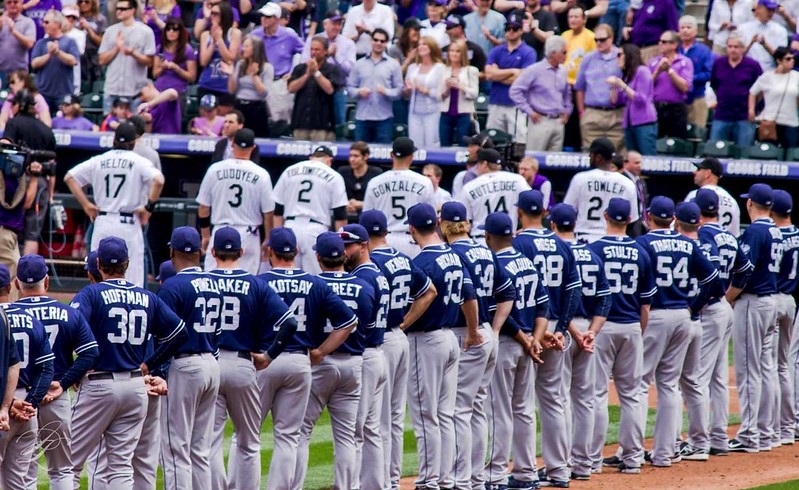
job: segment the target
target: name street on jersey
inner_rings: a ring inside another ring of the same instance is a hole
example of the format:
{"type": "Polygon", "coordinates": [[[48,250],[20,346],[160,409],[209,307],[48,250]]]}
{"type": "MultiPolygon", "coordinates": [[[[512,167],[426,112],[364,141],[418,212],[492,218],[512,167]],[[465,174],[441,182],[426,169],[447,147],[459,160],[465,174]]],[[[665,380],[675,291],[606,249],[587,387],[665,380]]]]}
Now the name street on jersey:
{"type": "Polygon", "coordinates": [[[391,181],[382,183],[376,186],[372,190],[372,194],[376,197],[392,192],[410,192],[418,195],[422,195],[422,193],[426,188],[426,187],[416,182],[412,182],[405,180],[398,180],[396,181],[391,181]]]}
{"type": "Polygon", "coordinates": [[[353,298],[359,296],[362,290],[362,286],[357,284],[351,283],[347,283],[337,282],[333,281],[328,283],[331,288],[336,294],[340,296],[344,296],[353,298]]]}
{"type": "Polygon", "coordinates": [[[522,191],[517,187],[518,181],[514,180],[515,181],[492,180],[472,189],[469,193],[471,199],[477,199],[490,193],[503,192],[518,192],[522,191]]]}
{"type": "Polygon", "coordinates": [[[216,171],[217,178],[220,180],[230,179],[235,180],[242,180],[246,182],[254,184],[257,183],[260,178],[258,175],[250,171],[236,168],[237,169],[227,168],[223,168],[216,171]]]}

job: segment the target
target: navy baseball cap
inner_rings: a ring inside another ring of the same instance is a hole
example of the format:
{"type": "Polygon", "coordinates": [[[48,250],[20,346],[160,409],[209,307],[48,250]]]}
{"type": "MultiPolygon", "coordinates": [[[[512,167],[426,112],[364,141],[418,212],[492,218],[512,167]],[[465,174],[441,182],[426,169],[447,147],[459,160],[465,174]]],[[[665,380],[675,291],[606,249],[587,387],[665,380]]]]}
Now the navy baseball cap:
{"type": "Polygon", "coordinates": [[[45,259],[41,255],[35,254],[29,254],[20,258],[18,262],[16,274],[18,279],[23,282],[30,284],[40,282],[48,273],[48,268],[45,259]]]}
{"type": "Polygon", "coordinates": [[[496,149],[492,148],[480,148],[477,152],[477,162],[486,161],[490,164],[502,165],[502,156],[496,149]]]}
{"type": "Polygon", "coordinates": [[[5,287],[10,285],[11,279],[10,273],[8,267],[4,264],[0,264],[0,287],[5,287]]]}
{"type": "Polygon", "coordinates": [[[324,155],[333,158],[334,156],[333,150],[329,146],[325,145],[320,145],[315,148],[310,156],[320,156],[324,155]]]}
{"type": "Polygon", "coordinates": [[[437,220],[437,214],[435,209],[431,205],[424,203],[417,203],[409,208],[407,214],[407,219],[403,224],[409,224],[416,227],[423,227],[435,224],[437,220]]]}
{"type": "Polygon", "coordinates": [[[180,252],[189,253],[198,252],[201,248],[201,240],[199,234],[195,228],[188,226],[182,226],[173,230],[168,245],[173,249],[180,252]]]}
{"type": "Polygon", "coordinates": [[[608,138],[604,137],[600,137],[593,140],[590,145],[589,149],[589,153],[597,154],[609,160],[613,157],[615,151],[615,147],[613,143],[608,138]]]}
{"type": "Polygon", "coordinates": [[[503,212],[495,212],[488,215],[484,224],[477,227],[483,230],[490,234],[500,236],[508,236],[512,235],[514,230],[512,221],[509,215],[503,212]]]}
{"type": "Polygon", "coordinates": [[[86,259],[86,263],[83,269],[87,271],[93,276],[100,276],[101,274],[99,270],[97,261],[98,257],[97,251],[96,250],[89,253],[88,257],[86,259]]]}
{"type": "Polygon", "coordinates": [[[369,241],[369,237],[368,232],[365,227],[359,224],[347,224],[339,232],[345,244],[358,243],[364,243],[369,241]]]}
{"type": "Polygon", "coordinates": [[[404,137],[398,137],[393,141],[392,148],[392,154],[397,157],[406,157],[412,155],[417,149],[414,143],[410,138],[404,137]]]}
{"type": "Polygon", "coordinates": [[[239,147],[244,149],[248,148],[252,148],[255,144],[255,136],[254,132],[250,129],[246,128],[242,128],[237,131],[234,136],[234,144],[239,147]]]}
{"type": "Polygon", "coordinates": [[[272,250],[279,252],[290,252],[297,249],[297,243],[295,234],[291,229],[283,227],[276,227],[271,230],[267,244],[272,250]]]}
{"type": "Polygon", "coordinates": [[[177,272],[171,260],[166,260],[160,264],[159,269],[159,274],[155,278],[157,281],[164,282],[168,279],[176,275],[177,272]]]}
{"type": "Polygon", "coordinates": [[[361,225],[371,233],[381,233],[387,231],[387,219],[384,213],[381,211],[375,209],[364,211],[359,218],[359,224],[361,225]]]}
{"type": "Polygon", "coordinates": [[[241,237],[239,232],[235,229],[229,226],[225,226],[216,230],[214,236],[213,248],[218,251],[237,251],[241,250],[241,237]]]}
{"type": "Polygon", "coordinates": [[[135,125],[129,121],[125,121],[120,123],[115,130],[115,135],[114,140],[119,143],[129,143],[135,141],[138,136],[139,136],[135,125]]]}
{"type": "Polygon", "coordinates": [[[550,209],[549,216],[550,220],[560,226],[570,226],[574,225],[576,221],[577,213],[574,207],[565,203],[558,203],[550,209]]]}
{"type": "Polygon", "coordinates": [[[207,109],[213,109],[218,106],[217,97],[212,94],[205,94],[200,100],[200,105],[199,103],[200,108],[207,109]]]}
{"type": "Polygon", "coordinates": [[[522,27],[525,19],[525,14],[522,10],[514,9],[509,12],[506,17],[506,26],[522,27]]]}
{"type": "Polygon", "coordinates": [[[699,207],[701,211],[712,212],[718,211],[719,207],[719,199],[717,193],[711,189],[701,188],[697,192],[693,200],[699,207]]]}
{"type": "Polygon", "coordinates": [[[675,207],[673,200],[665,196],[656,196],[652,198],[648,211],[651,215],[658,218],[667,219],[674,217],[675,207]]]}
{"type": "Polygon", "coordinates": [[[780,214],[787,215],[791,214],[792,210],[792,197],[787,191],[783,190],[773,190],[773,198],[772,211],[780,214]]]}
{"type": "Polygon", "coordinates": [[[718,177],[721,177],[723,174],[723,170],[721,162],[717,158],[713,157],[708,157],[698,162],[694,162],[694,166],[699,170],[704,169],[708,169],[712,173],[718,177]]]}
{"type": "Polygon", "coordinates": [[[742,198],[749,199],[758,204],[765,206],[772,206],[774,201],[774,193],[772,189],[768,184],[758,183],[752,185],[747,193],[740,196],[742,198]]]}
{"type": "Polygon", "coordinates": [[[523,211],[528,212],[533,212],[537,213],[543,211],[543,194],[537,190],[529,190],[520,192],[517,203],[517,207],[523,211]]]}
{"type": "Polygon", "coordinates": [[[615,221],[626,221],[630,218],[631,208],[630,202],[623,198],[614,197],[610,199],[606,211],[610,218],[615,221]]]}
{"type": "Polygon", "coordinates": [[[462,222],[467,220],[467,211],[465,207],[461,202],[455,201],[448,201],[443,204],[441,208],[441,221],[462,222]]]}
{"type": "Polygon", "coordinates": [[[128,258],[128,249],[124,240],[118,237],[106,237],[100,241],[97,251],[99,261],[106,264],[117,264],[125,262],[128,258]]]}
{"type": "Polygon", "coordinates": [[[345,242],[339,233],[329,231],[321,233],[316,240],[316,244],[312,247],[321,257],[332,258],[341,257],[344,253],[345,242]]]}
{"type": "Polygon", "coordinates": [[[677,205],[675,210],[675,214],[677,221],[688,224],[694,225],[699,223],[700,217],[700,208],[696,203],[692,201],[682,202],[677,205]]]}
{"type": "Polygon", "coordinates": [[[778,2],[774,0],[758,0],[757,5],[766,7],[767,9],[772,10],[776,10],[778,7],[778,2]]]}

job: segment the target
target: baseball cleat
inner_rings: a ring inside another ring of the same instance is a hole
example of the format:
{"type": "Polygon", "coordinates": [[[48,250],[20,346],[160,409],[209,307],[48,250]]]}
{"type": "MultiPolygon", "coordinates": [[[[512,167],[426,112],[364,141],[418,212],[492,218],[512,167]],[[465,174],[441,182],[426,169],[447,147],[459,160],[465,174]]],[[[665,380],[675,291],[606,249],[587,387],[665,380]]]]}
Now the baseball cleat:
{"type": "Polygon", "coordinates": [[[760,449],[747,446],[742,442],[737,439],[731,439],[728,444],[729,451],[732,452],[758,453],[760,449]]]}
{"type": "Polygon", "coordinates": [[[622,462],[621,458],[615,455],[614,456],[608,457],[603,459],[602,462],[604,466],[608,466],[615,467],[619,466],[622,462]]]}
{"type": "Polygon", "coordinates": [[[585,481],[590,479],[590,473],[588,474],[581,474],[572,472],[570,478],[573,480],[581,480],[585,481]]]}
{"type": "Polygon", "coordinates": [[[602,472],[602,468],[601,466],[596,468],[591,468],[591,474],[601,474],[602,472]]]}
{"type": "Polygon", "coordinates": [[[679,453],[682,459],[690,461],[709,461],[709,450],[704,450],[693,447],[690,443],[685,442],[681,444],[679,453]]]}
{"type": "Polygon", "coordinates": [[[508,478],[508,483],[506,489],[509,490],[537,490],[540,486],[538,481],[525,481],[517,480],[512,476],[508,478]]]}
{"type": "Polygon", "coordinates": [[[507,486],[503,484],[493,484],[486,482],[485,485],[485,489],[488,490],[507,490],[507,486]]]}
{"type": "Polygon", "coordinates": [[[541,487],[561,488],[569,488],[570,486],[569,481],[565,481],[548,479],[539,482],[541,487]]]}
{"type": "Polygon", "coordinates": [[[628,466],[626,463],[622,462],[618,465],[618,469],[620,473],[625,474],[640,474],[641,470],[640,466],[636,467],[632,466],[628,466]]]}
{"type": "Polygon", "coordinates": [[[791,438],[784,438],[782,439],[781,440],[781,444],[784,445],[793,445],[795,441],[791,438]]]}
{"type": "Polygon", "coordinates": [[[729,449],[725,448],[715,448],[711,447],[709,451],[709,454],[713,456],[728,456],[729,454],[729,449]]]}

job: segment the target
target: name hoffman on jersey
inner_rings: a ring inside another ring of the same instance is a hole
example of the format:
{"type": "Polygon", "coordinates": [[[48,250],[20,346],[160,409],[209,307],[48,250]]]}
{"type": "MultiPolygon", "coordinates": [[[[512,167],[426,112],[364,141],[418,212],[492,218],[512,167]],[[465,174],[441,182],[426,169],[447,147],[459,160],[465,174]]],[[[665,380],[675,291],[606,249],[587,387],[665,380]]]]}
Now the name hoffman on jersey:
{"type": "Polygon", "coordinates": [[[411,182],[403,180],[398,181],[391,181],[382,183],[376,186],[372,191],[375,198],[390,192],[410,192],[421,196],[426,187],[419,183],[411,182]]]}
{"type": "Polygon", "coordinates": [[[469,194],[472,199],[477,199],[491,193],[511,191],[509,192],[520,192],[517,185],[519,183],[517,180],[511,181],[494,180],[481,185],[471,190],[469,194]]]}

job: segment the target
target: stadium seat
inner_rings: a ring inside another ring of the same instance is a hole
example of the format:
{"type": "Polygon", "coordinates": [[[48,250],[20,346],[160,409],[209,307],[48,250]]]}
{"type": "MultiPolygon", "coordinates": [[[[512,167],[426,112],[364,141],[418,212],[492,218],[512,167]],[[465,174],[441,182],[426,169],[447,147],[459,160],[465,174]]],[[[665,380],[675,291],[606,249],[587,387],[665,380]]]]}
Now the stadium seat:
{"type": "Polygon", "coordinates": [[[486,126],[488,114],[488,96],[485,94],[479,94],[475,102],[475,118],[478,124],[479,131],[480,130],[484,129],[486,126]]]}
{"type": "Polygon", "coordinates": [[[488,134],[491,138],[495,146],[501,146],[509,144],[513,142],[513,135],[504,131],[493,128],[487,128],[484,132],[488,134]]]}
{"type": "Polygon", "coordinates": [[[190,119],[198,115],[199,115],[199,99],[195,96],[188,96],[186,99],[186,103],[185,107],[186,111],[186,117],[190,119]]]}
{"type": "Polygon", "coordinates": [[[86,118],[98,124],[102,122],[104,116],[103,105],[103,95],[95,92],[84,94],[81,98],[81,106],[86,118]]]}
{"type": "Polygon", "coordinates": [[[786,153],[785,160],[790,161],[799,161],[799,148],[790,148],[785,151],[787,152],[786,153]]]}
{"type": "Polygon", "coordinates": [[[740,150],[732,141],[716,140],[712,140],[702,144],[700,144],[697,153],[702,156],[706,157],[710,156],[720,158],[738,158],[740,155],[740,150]]]}
{"type": "Polygon", "coordinates": [[[89,91],[96,93],[104,93],[104,88],[105,80],[100,79],[102,80],[96,80],[92,83],[91,90],[89,91]]]}
{"type": "Polygon", "coordinates": [[[675,138],[662,138],[657,141],[657,153],[660,154],[677,156],[692,157],[694,156],[694,143],[683,139],[675,138]]]}
{"type": "Polygon", "coordinates": [[[352,141],[354,136],[355,123],[351,121],[337,125],[335,130],[337,140],[346,141],[352,141]]]}
{"type": "Polygon", "coordinates": [[[403,124],[395,124],[394,129],[393,137],[395,138],[407,136],[408,134],[408,130],[407,125],[403,124]]]}
{"type": "Polygon", "coordinates": [[[694,142],[698,142],[705,141],[708,133],[706,128],[696,126],[692,124],[688,124],[688,134],[686,140],[694,142]]]}
{"type": "Polygon", "coordinates": [[[785,151],[781,148],[772,143],[763,142],[741,149],[741,158],[760,160],[782,160],[785,155],[785,151]]]}
{"type": "Polygon", "coordinates": [[[193,97],[197,98],[198,96],[198,85],[194,84],[190,84],[188,87],[186,94],[187,97],[193,97]]]}

